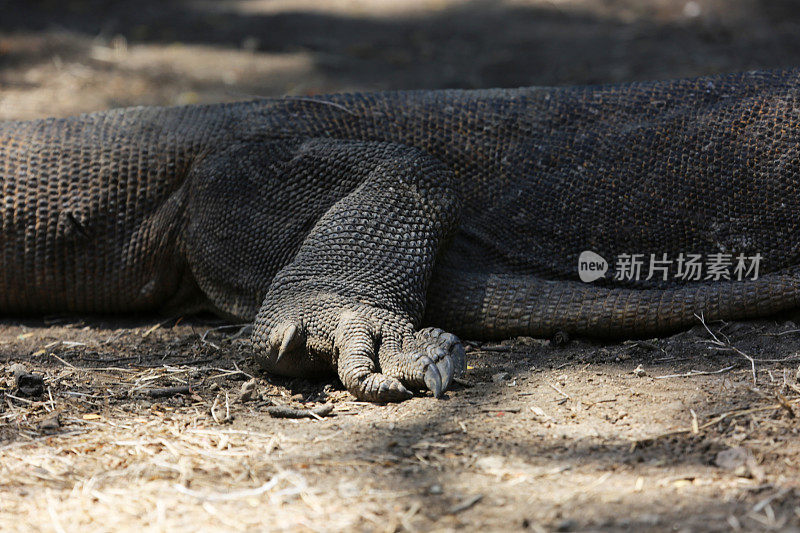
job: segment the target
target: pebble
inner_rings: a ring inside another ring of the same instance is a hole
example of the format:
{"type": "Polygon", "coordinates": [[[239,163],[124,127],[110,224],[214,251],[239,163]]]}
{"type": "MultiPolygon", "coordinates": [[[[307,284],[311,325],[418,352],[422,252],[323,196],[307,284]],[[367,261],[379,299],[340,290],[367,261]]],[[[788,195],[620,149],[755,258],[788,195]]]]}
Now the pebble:
{"type": "Polygon", "coordinates": [[[16,374],[17,394],[23,397],[36,397],[42,395],[44,392],[44,376],[39,374],[27,373],[16,374]]]}
{"type": "Polygon", "coordinates": [[[763,481],[765,475],[762,467],[758,465],[753,455],[749,451],[742,447],[732,447],[721,451],[717,454],[714,460],[714,464],[723,469],[731,471],[735,476],[742,477],[751,478],[757,481],[763,481]]]}
{"type": "Polygon", "coordinates": [[[563,331],[558,331],[551,337],[551,342],[552,346],[559,347],[565,346],[570,343],[570,338],[567,332],[563,331]]]}
{"type": "Polygon", "coordinates": [[[243,403],[248,402],[254,399],[257,395],[257,380],[254,378],[242,384],[240,391],[239,401],[243,403]]]}
{"type": "Polygon", "coordinates": [[[499,383],[504,381],[508,381],[510,378],[510,374],[507,372],[498,372],[492,376],[492,381],[495,383],[499,383]]]}
{"type": "Polygon", "coordinates": [[[60,413],[50,417],[43,420],[38,423],[38,429],[44,433],[52,433],[56,431],[61,428],[60,413]]]}
{"type": "Polygon", "coordinates": [[[26,373],[27,371],[26,367],[20,363],[14,363],[8,368],[8,372],[16,378],[20,375],[26,373]]]}

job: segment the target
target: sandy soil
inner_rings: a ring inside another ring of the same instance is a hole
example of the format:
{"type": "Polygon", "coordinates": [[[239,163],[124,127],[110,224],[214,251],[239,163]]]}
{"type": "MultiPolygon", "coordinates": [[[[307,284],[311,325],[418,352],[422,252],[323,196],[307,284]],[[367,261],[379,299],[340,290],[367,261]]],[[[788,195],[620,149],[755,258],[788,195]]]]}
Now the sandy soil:
{"type": "MultiPolygon", "coordinates": [[[[800,329],[790,317],[755,322],[702,325],[668,338],[604,344],[574,339],[562,345],[524,337],[499,344],[470,344],[467,380],[440,401],[425,396],[397,405],[379,406],[354,402],[337,384],[278,379],[259,374],[249,360],[246,336],[210,317],[152,318],[49,317],[0,321],[0,529],[24,531],[349,530],[384,531],[456,530],[800,530],[800,407],[800,329]],[[294,420],[270,417],[269,409],[281,405],[304,409],[332,404],[332,416],[294,420]]],[[[790,0],[650,1],[388,1],[232,0],[183,2],[72,0],[0,3],[0,120],[62,115],[126,105],[210,102],[269,95],[400,88],[479,87],[607,82],[800,64],[800,10],[790,0]]]]}

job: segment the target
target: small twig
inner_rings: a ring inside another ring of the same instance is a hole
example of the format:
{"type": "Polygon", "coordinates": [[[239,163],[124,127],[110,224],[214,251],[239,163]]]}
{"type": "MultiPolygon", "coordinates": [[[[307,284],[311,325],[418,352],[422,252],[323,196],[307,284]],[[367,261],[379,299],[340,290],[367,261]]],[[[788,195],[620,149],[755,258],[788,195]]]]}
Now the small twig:
{"type": "Polygon", "coordinates": [[[668,354],[665,349],[655,343],[643,340],[639,340],[637,341],[626,341],[623,343],[631,348],[645,348],[652,351],[656,350],[660,351],[666,355],[668,354]]]}
{"type": "Polygon", "coordinates": [[[51,406],[51,410],[54,410],[56,407],[53,397],[52,392],[50,386],[48,386],[47,391],[48,389],[48,394],[50,401],[51,406]]]}
{"type": "Polygon", "coordinates": [[[174,396],[179,395],[186,395],[191,394],[191,386],[176,386],[174,387],[156,388],[145,390],[144,393],[153,398],[165,398],[174,396]]]}
{"type": "Polygon", "coordinates": [[[234,368],[239,372],[247,377],[252,380],[252,379],[256,379],[255,376],[254,376],[239,369],[238,365],[236,361],[234,361],[233,364],[234,368]]]}
{"type": "Polygon", "coordinates": [[[616,402],[618,398],[606,398],[608,399],[603,399],[592,402],[587,403],[586,405],[587,409],[595,405],[603,403],[616,402]]]}
{"type": "Polygon", "coordinates": [[[770,336],[781,336],[794,333],[800,333],[800,329],[793,329],[789,330],[775,333],[768,333],[765,335],[770,336]]]}
{"type": "Polygon", "coordinates": [[[753,381],[753,385],[757,385],[757,380],[755,362],[753,358],[731,344],[727,337],[725,342],[721,341],[712,331],[707,325],[701,312],[701,316],[696,314],[694,316],[699,319],[701,323],[706,330],[712,337],[714,341],[708,341],[713,344],[724,349],[730,350],[746,359],[750,362],[753,381]]]}
{"type": "MultiPolygon", "coordinates": [[[[785,406],[781,404],[776,404],[768,406],[739,410],[725,412],[715,417],[703,424],[697,426],[698,432],[714,425],[729,417],[738,416],[765,411],[781,409],[785,409],[785,406]]],[[[642,438],[632,442],[631,447],[631,451],[641,444],[654,441],[663,438],[693,432],[693,427],[686,429],[673,430],[649,437],[642,438]]],[[[793,403],[800,403],[800,399],[791,400],[786,402],[790,405],[793,403]]]]}
{"type": "Polygon", "coordinates": [[[489,352],[508,352],[514,350],[514,346],[508,345],[499,345],[497,346],[483,346],[477,349],[478,351],[489,352]]]}
{"type": "Polygon", "coordinates": [[[754,505],[751,512],[758,513],[773,501],[781,498],[793,489],[787,488],[783,488],[774,494],[763,499],[754,505]]]}
{"type": "Polygon", "coordinates": [[[10,398],[16,400],[29,404],[33,404],[36,403],[36,402],[7,393],[5,395],[6,398],[10,398]]]}
{"type": "Polygon", "coordinates": [[[674,374],[659,376],[655,376],[654,379],[660,379],[679,378],[692,377],[702,375],[707,375],[720,374],[731,370],[737,367],[739,364],[735,364],[718,370],[712,371],[704,371],[692,370],[688,372],[681,374],[674,374]]]}
{"type": "Polygon", "coordinates": [[[239,328],[240,330],[238,333],[231,337],[231,339],[238,338],[241,334],[244,329],[248,327],[249,324],[243,323],[237,324],[229,324],[210,328],[205,331],[201,337],[201,342],[206,343],[213,344],[206,340],[209,333],[228,329],[239,328]]]}
{"type": "Polygon", "coordinates": [[[657,363],[666,362],[675,363],[679,362],[692,360],[696,360],[696,357],[683,357],[679,358],[675,357],[668,357],[664,358],[658,358],[653,360],[653,362],[657,363]]]}
{"type": "Polygon", "coordinates": [[[226,391],[225,396],[225,405],[226,411],[225,418],[221,418],[217,413],[217,409],[219,408],[219,400],[220,396],[218,393],[211,406],[211,416],[217,424],[221,424],[230,420],[230,408],[228,405],[228,394],[226,391]]]}
{"type": "Polygon", "coordinates": [[[800,359],[800,354],[795,354],[782,358],[776,359],[754,358],[752,359],[756,362],[775,363],[779,363],[793,361],[800,359]]]}
{"type": "Polygon", "coordinates": [[[289,418],[293,419],[308,418],[314,418],[321,419],[331,414],[334,408],[333,404],[328,403],[310,410],[306,409],[298,409],[285,406],[271,406],[267,408],[267,412],[274,418],[289,418]]]}
{"type": "MultiPolygon", "coordinates": [[[[782,358],[761,358],[751,357],[752,361],[759,363],[776,363],[787,362],[796,360],[800,359],[800,354],[795,354],[782,358]]],[[[722,346],[722,347],[714,345],[715,346],[708,346],[708,348],[713,350],[720,351],[728,351],[732,349],[726,346],[722,346]]],[[[710,340],[705,342],[711,342],[710,340]]]]}
{"type": "MultiPolygon", "coordinates": [[[[401,524],[405,530],[410,531],[417,531],[410,521],[419,511],[422,505],[419,501],[415,501],[406,512],[402,514],[399,518],[401,524]]],[[[423,463],[427,463],[418,455],[417,456],[423,463]]]]}
{"type": "Polygon", "coordinates": [[[84,397],[94,399],[103,399],[109,397],[106,395],[98,395],[85,393],[74,391],[61,391],[59,394],[63,396],[84,397]]]}
{"type": "Polygon", "coordinates": [[[164,325],[168,322],[172,320],[171,318],[169,319],[156,324],[148,329],[142,334],[142,338],[145,338],[164,325]]]}
{"type": "Polygon", "coordinates": [[[221,373],[206,377],[207,380],[211,380],[216,379],[221,377],[232,376],[240,374],[250,379],[255,379],[255,377],[249,374],[238,369],[238,368],[234,362],[236,369],[232,370],[220,368],[211,368],[214,370],[221,372],[221,373]]]}
{"type": "Polygon", "coordinates": [[[64,365],[74,369],[78,368],[66,361],[54,353],[51,353],[50,355],[55,358],[62,362],[64,365]]]}
{"type": "Polygon", "coordinates": [[[483,499],[483,494],[479,494],[467,499],[460,503],[455,505],[449,509],[448,514],[457,514],[464,511],[469,509],[478,503],[483,499]]]}
{"type": "Polygon", "coordinates": [[[567,399],[571,399],[571,397],[555,385],[549,382],[550,381],[546,381],[544,382],[558,393],[564,398],[567,399]]]}
{"type": "Polygon", "coordinates": [[[521,408],[516,408],[512,407],[506,408],[496,407],[498,408],[482,408],[481,411],[484,412],[500,412],[519,413],[521,410],[521,408]]]}

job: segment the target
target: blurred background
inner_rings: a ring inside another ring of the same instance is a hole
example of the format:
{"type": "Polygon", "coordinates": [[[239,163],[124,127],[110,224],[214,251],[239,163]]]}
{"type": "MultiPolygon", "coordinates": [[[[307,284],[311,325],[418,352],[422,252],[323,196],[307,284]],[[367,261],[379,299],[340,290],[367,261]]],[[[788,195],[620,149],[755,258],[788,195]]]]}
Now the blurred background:
{"type": "Polygon", "coordinates": [[[0,120],[66,115],[115,107],[145,104],[167,105],[227,101],[285,94],[302,95],[342,91],[429,88],[467,88],[600,83],[687,76],[760,68],[800,66],[800,2],[793,0],[298,0],[59,0],[0,1],[0,120]]]}

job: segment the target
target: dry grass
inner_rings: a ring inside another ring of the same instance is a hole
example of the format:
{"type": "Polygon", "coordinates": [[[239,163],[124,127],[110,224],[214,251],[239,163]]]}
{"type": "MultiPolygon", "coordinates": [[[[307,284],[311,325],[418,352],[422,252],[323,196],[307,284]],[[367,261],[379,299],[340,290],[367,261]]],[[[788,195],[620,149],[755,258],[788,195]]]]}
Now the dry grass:
{"type": "MultiPolygon", "coordinates": [[[[0,521],[5,529],[72,531],[134,530],[189,531],[202,524],[203,530],[313,530],[347,529],[361,516],[342,512],[347,502],[327,496],[314,487],[299,469],[284,466],[275,451],[301,445],[304,439],[288,439],[283,432],[261,433],[218,424],[213,419],[208,401],[195,394],[191,405],[175,408],[156,403],[144,408],[136,401],[109,407],[107,399],[125,388],[132,398],[146,383],[200,371],[195,367],[167,367],[137,371],[107,369],[90,371],[117,379],[115,389],[94,403],[95,396],[86,393],[48,394],[45,401],[23,401],[9,397],[2,417],[7,424],[18,427],[17,439],[0,447],[0,477],[4,482],[0,494],[0,521]],[[47,436],[40,423],[57,417],[60,422],[56,435],[47,436]]],[[[65,382],[89,371],[67,367],[46,380],[65,382]]],[[[216,376],[237,373],[213,372],[216,376]]]]}
{"type": "MultiPolygon", "coordinates": [[[[6,325],[0,336],[7,372],[0,375],[0,439],[0,521],[4,530],[33,531],[349,530],[394,531],[469,529],[584,527],[658,529],[671,525],[714,524],[716,528],[778,528],[800,522],[797,469],[800,449],[796,439],[800,392],[793,364],[757,362],[755,388],[749,363],[709,349],[706,362],[693,355],[685,365],[656,363],[638,351],[674,361],[708,343],[705,327],[662,341],[600,346],[577,342],[559,350],[531,340],[471,351],[470,387],[459,389],[446,402],[423,397],[397,406],[376,406],[351,401],[345,392],[325,384],[266,380],[246,364],[241,337],[231,330],[194,323],[67,325],[6,325]],[[44,376],[45,389],[39,396],[20,397],[10,373],[14,359],[44,376]],[[269,418],[269,406],[286,405],[307,409],[325,402],[335,406],[332,418],[291,420],[269,418]],[[750,459],[730,470],[714,465],[719,451],[742,448],[750,459]],[[507,369],[508,379],[493,379],[498,368],[507,369]],[[8,353],[31,353],[17,359],[8,353]]],[[[786,324],[734,333],[732,343],[749,338],[747,353],[761,354],[755,340],[796,343],[786,324]]],[[[784,344],[781,360],[794,354],[784,344]]],[[[732,327],[711,328],[718,336],[732,327]]]]}
{"type": "MultiPolygon", "coordinates": [[[[56,531],[123,530],[145,529],[162,531],[189,530],[202,523],[204,530],[294,529],[301,525],[311,529],[346,528],[353,520],[320,501],[320,496],[301,473],[276,461],[274,450],[293,444],[280,432],[266,434],[217,423],[232,420],[230,402],[239,401],[238,383],[225,381],[231,378],[253,378],[234,361],[231,368],[165,364],[155,367],[86,367],[57,354],[58,347],[88,349],[102,345],[96,341],[82,342],[62,339],[32,353],[46,367],[26,366],[44,374],[46,391],[34,399],[24,398],[14,388],[14,376],[6,377],[0,419],[13,440],[0,447],[0,524],[21,531],[51,529],[56,531]],[[163,384],[191,383],[204,392],[152,401],[148,394],[163,384]],[[221,417],[214,411],[224,397],[221,417]],[[268,515],[256,510],[270,508],[268,515]]],[[[269,398],[289,396],[263,381],[254,402],[261,406],[279,403],[269,398]]],[[[192,347],[217,351],[221,347],[208,337],[219,328],[207,328],[192,347]]],[[[130,336],[148,338],[159,324],[126,332],[121,342],[130,342],[130,336]]],[[[236,336],[215,338],[217,343],[232,343],[236,336]]],[[[26,341],[30,334],[22,332],[15,340],[26,341]]],[[[247,409],[241,402],[233,409],[241,413],[247,409]]]]}
{"type": "Polygon", "coordinates": [[[202,523],[204,530],[246,530],[253,528],[293,529],[299,525],[326,524],[344,527],[349,525],[323,511],[318,496],[300,473],[282,468],[272,459],[272,452],[284,440],[282,436],[221,429],[209,430],[198,416],[173,417],[168,412],[154,410],[146,417],[117,412],[90,421],[72,418],[67,421],[66,436],[17,441],[0,449],[0,470],[5,486],[0,512],[1,523],[12,524],[21,531],[33,531],[49,524],[55,531],[119,530],[149,529],[166,531],[189,530],[202,523]],[[271,509],[268,517],[253,509],[271,509]]]}

